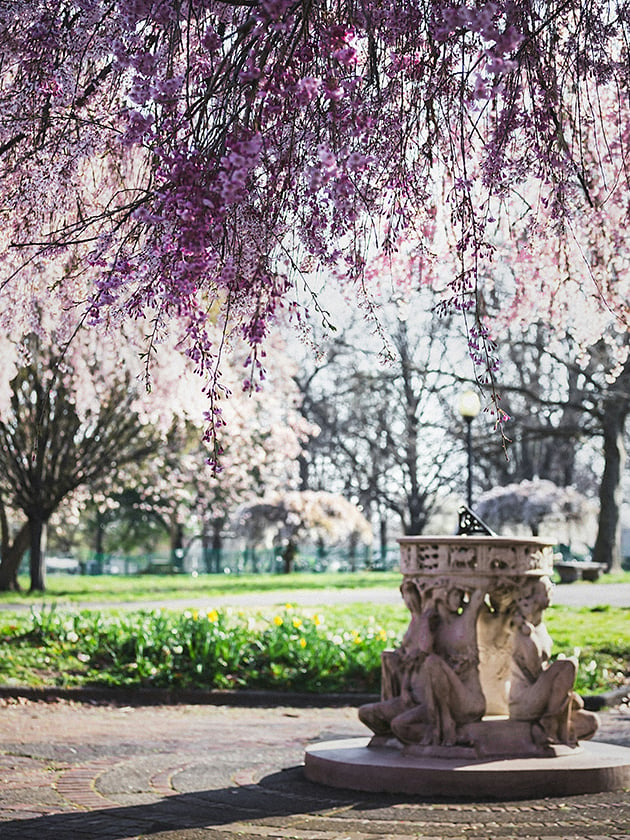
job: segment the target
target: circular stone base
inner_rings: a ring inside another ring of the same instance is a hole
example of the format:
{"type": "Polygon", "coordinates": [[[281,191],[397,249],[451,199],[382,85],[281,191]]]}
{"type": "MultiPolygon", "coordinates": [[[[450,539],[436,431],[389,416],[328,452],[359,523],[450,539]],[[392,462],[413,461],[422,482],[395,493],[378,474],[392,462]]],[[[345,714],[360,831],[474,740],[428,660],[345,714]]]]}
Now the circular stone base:
{"type": "Polygon", "coordinates": [[[582,743],[568,754],[553,757],[468,760],[407,756],[395,747],[367,747],[370,738],[354,738],[314,744],[307,748],[305,758],[305,775],[311,781],[334,787],[363,791],[455,798],[466,797],[484,797],[504,800],[590,793],[617,790],[630,786],[630,748],[596,742],[582,743]]]}

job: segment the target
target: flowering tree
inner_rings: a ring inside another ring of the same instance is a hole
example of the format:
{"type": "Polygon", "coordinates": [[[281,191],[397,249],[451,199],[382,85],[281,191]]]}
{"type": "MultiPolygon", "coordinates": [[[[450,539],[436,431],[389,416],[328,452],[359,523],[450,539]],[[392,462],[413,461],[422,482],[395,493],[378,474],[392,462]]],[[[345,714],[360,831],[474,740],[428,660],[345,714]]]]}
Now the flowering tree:
{"type": "Polygon", "coordinates": [[[226,529],[242,506],[250,504],[261,495],[292,490],[298,486],[298,460],[306,433],[312,428],[298,413],[299,396],[292,378],[293,366],[290,360],[285,360],[269,366],[272,370],[268,389],[251,394],[241,393],[236,400],[236,392],[224,408],[225,423],[220,432],[221,472],[202,475],[197,470],[195,482],[195,506],[201,526],[202,545],[207,569],[220,570],[220,561],[226,529]]]}
{"type": "Polygon", "coordinates": [[[505,294],[510,318],[528,317],[533,301],[552,313],[557,329],[577,314],[574,307],[552,305],[565,288],[599,318],[587,318],[586,344],[606,320],[627,329],[627,274],[609,270],[601,249],[613,252],[627,216],[628,44],[630,13],[627,4],[585,0],[501,0],[455,4],[446,0],[395,0],[391,3],[308,3],[301,0],[252,0],[246,3],[211,0],[38,0],[6,7],[0,30],[0,142],[5,323],[31,317],[28,268],[41,259],[70,267],[61,280],[66,294],[94,327],[143,314],[153,319],[155,336],[165,329],[176,331],[214,401],[219,393],[222,342],[213,340],[206,327],[214,317],[251,347],[251,383],[262,367],[259,349],[280,306],[294,307],[291,291],[322,267],[358,287],[369,306],[371,276],[403,255],[415,278],[442,288],[444,304],[467,312],[473,359],[491,386],[497,359],[483,310],[483,290],[499,237],[508,242],[510,253],[535,265],[540,243],[563,241],[579,253],[579,270],[568,282],[561,259],[533,280],[531,272],[505,294]],[[91,270],[89,293],[75,295],[72,284],[91,270]]]}
{"type": "MultiPolygon", "coordinates": [[[[155,444],[148,457],[139,462],[118,463],[115,470],[96,475],[78,493],[66,498],[61,516],[64,525],[69,521],[83,523],[82,536],[87,536],[97,556],[101,558],[116,528],[115,540],[130,531],[132,537],[141,532],[169,539],[172,565],[177,567],[193,542],[200,539],[207,569],[218,568],[225,531],[238,508],[267,492],[296,486],[301,440],[310,427],[298,413],[298,393],[292,377],[293,368],[279,335],[275,334],[269,338],[268,355],[283,361],[272,365],[270,393],[248,393],[239,387],[242,365],[228,364],[224,370],[224,382],[235,389],[224,411],[226,424],[220,428],[218,441],[222,451],[220,473],[207,464],[212,451],[203,440],[203,400],[195,399],[198,394],[191,376],[185,377],[185,403],[181,403],[182,389],[174,391],[169,425],[154,430],[155,444]]],[[[53,529],[55,533],[60,517],[54,517],[53,529]]],[[[169,399],[163,387],[161,401],[169,399]]]]}
{"type": "Polygon", "coordinates": [[[88,342],[95,357],[80,358],[71,359],[53,348],[42,348],[35,337],[30,343],[30,355],[11,381],[11,401],[0,422],[0,498],[2,551],[0,562],[0,589],[17,589],[17,568],[26,549],[30,550],[31,590],[44,590],[45,584],[42,539],[47,523],[62,502],[80,486],[114,472],[123,464],[143,459],[152,452],[158,441],[157,428],[142,422],[137,403],[137,392],[127,373],[109,379],[105,373],[106,363],[94,342],[88,342]],[[25,517],[11,534],[7,509],[19,510],[25,517]]]}
{"type": "Polygon", "coordinates": [[[475,508],[480,516],[492,526],[498,529],[507,524],[524,524],[530,528],[532,535],[538,536],[541,523],[549,517],[560,518],[566,522],[578,522],[590,513],[587,500],[572,487],[558,487],[551,481],[539,479],[495,488],[483,494],[475,508]]]}
{"type": "Polygon", "coordinates": [[[262,500],[244,508],[241,517],[241,527],[249,543],[254,546],[271,538],[273,544],[281,550],[285,573],[290,573],[301,541],[308,540],[331,544],[346,540],[355,545],[362,542],[368,545],[372,543],[372,533],[370,525],[358,508],[340,495],[319,491],[293,491],[286,493],[274,492],[262,500]]]}
{"type": "Polygon", "coordinates": [[[173,556],[194,538],[201,538],[203,556],[207,569],[219,570],[221,552],[226,529],[238,509],[264,494],[295,487],[302,440],[311,427],[298,412],[299,395],[293,380],[293,363],[286,356],[286,347],[276,332],[268,340],[267,356],[275,359],[270,366],[270,387],[264,392],[245,392],[238,381],[243,365],[229,364],[224,367],[223,381],[233,392],[223,411],[224,423],[216,432],[221,452],[221,469],[218,473],[207,463],[213,454],[203,439],[203,417],[201,412],[178,421],[169,432],[163,444],[141,473],[132,475],[132,485],[138,495],[138,503],[161,520],[171,536],[171,551],[173,556]]]}
{"type": "MultiPolygon", "coordinates": [[[[23,552],[30,547],[31,589],[44,589],[42,535],[50,517],[63,501],[73,496],[79,487],[111,484],[125,465],[136,464],[153,453],[172,427],[174,415],[202,414],[198,390],[191,387],[183,360],[168,341],[163,342],[159,361],[155,361],[150,382],[151,394],[147,394],[145,370],[139,353],[150,325],[140,319],[124,326],[121,333],[83,329],[80,317],[65,295],[68,289],[60,280],[47,301],[43,288],[46,280],[40,271],[29,271],[33,329],[26,334],[27,322],[10,324],[0,339],[0,349],[5,367],[0,383],[0,494],[2,537],[2,556],[0,562],[0,588],[17,588],[17,569],[23,552]],[[27,519],[11,532],[6,507],[22,512],[27,519]]],[[[73,287],[77,294],[82,290],[79,281],[73,287]]]]}

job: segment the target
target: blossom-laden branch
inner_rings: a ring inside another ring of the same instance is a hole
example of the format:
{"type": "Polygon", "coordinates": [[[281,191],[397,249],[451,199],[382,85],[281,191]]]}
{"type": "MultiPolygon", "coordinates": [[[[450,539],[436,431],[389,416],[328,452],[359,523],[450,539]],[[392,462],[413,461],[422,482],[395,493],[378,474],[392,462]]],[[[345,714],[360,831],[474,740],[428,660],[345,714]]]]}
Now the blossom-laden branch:
{"type": "MultiPolygon", "coordinates": [[[[495,360],[480,298],[496,252],[496,219],[526,220],[529,239],[544,240],[550,231],[569,230],[578,214],[601,213],[627,191],[628,35],[630,12],[626,5],[572,0],[451,3],[440,0],[337,2],[302,0],[73,0],[39,1],[6,9],[0,35],[0,150],[4,239],[2,275],[6,284],[16,283],[23,265],[63,263],[67,298],[84,308],[94,327],[130,318],[151,317],[157,331],[180,330],[181,346],[207,380],[215,410],[220,393],[220,350],[209,336],[216,325],[250,345],[254,376],[264,375],[260,349],[281,309],[292,311],[291,294],[301,275],[321,269],[363,289],[366,265],[375,254],[392,254],[401,241],[435,249],[425,232],[439,217],[450,232],[452,273],[440,276],[446,306],[473,312],[472,345],[491,382],[495,360]],[[92,281],[87,296],[72,300],[72,279],[88,273],[92,281]]],[[[598,289],[613,318],[627,320],[618,273],[598,289]]],[[[8,287],[2,323],[15,323],[17,309],[25,305],[24,289],[8,287]]]]}

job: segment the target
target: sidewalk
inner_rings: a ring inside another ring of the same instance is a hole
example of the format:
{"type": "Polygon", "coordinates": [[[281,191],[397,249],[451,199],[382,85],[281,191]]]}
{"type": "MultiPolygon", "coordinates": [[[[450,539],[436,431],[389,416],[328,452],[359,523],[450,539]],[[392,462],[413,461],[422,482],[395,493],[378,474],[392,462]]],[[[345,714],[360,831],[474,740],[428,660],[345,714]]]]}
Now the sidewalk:
{"type": "MultiPolygon", "coordinates": [[[[386,587],[381,586],[372,588],[355,588],[308,590],[274,590],[270,592],[239,593],[234,595],[193,597],[175,600],[168,599],[149,601],[125,602],[104,602],[64,603],[62,599],[58,599],[59,606],[74,609],[92,609],[100,607],[126,609],[155,609],[163,607],[169,609],[204,609],[228,607],[253,607],[282,606],[287,603],[307,607],[319,607],[326,605],[356,603],[392,604],[396,605],[403,604],[398,586],[386,587]]],[[[580,607],[610,606],[630,608],[630,583],[611,584],[578,582],[553,586],[552,603],[563,606],[580,607]]],[[[30,609],[30,605],[21,600],[0,603],[0,610],[30,609]]]]}
{"type": "MultiPolygon", "coordinates": [[[[125,707],[68,702],[46,703],[12,699],[0,701],[0,839],[5,840],[296,840],[392,840],[406,836],[422,840],[462,840],[470,838],[536,840],[628,840],[630,836],[630,802],[626,791],[560,798],[509,802],[423,801],[416,798],[354,793],[321,786],[304,780],[301,767],[306,743],[366,734],[353,708],[184,706],[125,707]]],[[[598,739],[630,747],[630,708],[624,706],[604,712],[598,739]]]]}
{"type": "MultiPolygon", "coordinates": [[[[305,607],[319,607],[323,605],[355,603],[394,604],[403,604],[398,586],[389,587],[332,589],[320,590],[294,590],[253,593],[245,593],[207,598],[197,598],[190,601],[159,601],[138,604],[119,604],[124,608],[156,608],[163,607],[175,609],[180,607],[203,609],[230,606],[234,607],[279,606],[289,603],[305,607]]],[[[630,608],[630,583],[610,584],[580,582],[580,583],[556,585],[553,589],[552,603],[562,606],[581,607],[609,606],[630,608]]]]}

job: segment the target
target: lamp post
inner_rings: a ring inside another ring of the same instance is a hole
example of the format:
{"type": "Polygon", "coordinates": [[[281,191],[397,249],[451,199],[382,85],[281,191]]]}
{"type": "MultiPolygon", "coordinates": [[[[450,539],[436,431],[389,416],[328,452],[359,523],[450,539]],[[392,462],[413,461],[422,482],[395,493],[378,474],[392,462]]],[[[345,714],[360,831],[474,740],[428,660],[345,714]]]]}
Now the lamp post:
{"type": "Polygon", "coordinates": [[[472,445],[471,428],[473,419],[479,414],[481,407],[480,399],[476,392],[471,390],[467,390],[461,394],[459,402],[459,411],[466,424],[467,435],[466,436],[468,465],[467,486],[467,505],[470,510],[472,507],[472,445]]]}

